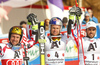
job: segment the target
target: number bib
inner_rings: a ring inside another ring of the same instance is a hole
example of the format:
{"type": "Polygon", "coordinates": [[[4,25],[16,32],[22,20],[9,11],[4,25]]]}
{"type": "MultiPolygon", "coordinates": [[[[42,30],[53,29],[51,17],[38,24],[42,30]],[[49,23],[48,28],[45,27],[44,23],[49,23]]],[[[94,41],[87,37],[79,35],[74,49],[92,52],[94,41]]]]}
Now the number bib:
{"type": "Polygon", "coordinates": [[[46,57],[45,61],[46,59],[46,64],[56,64],[59,65],[57,64],[61,65],[65,65],[65,60],[64,55],[65,51],[46,51],[45,57],[46,57]]]}
{"type": "MultiPolygon", "coordinates": [[[[83,46],[84,54],[85,64],[88,65],[100,65],[100,39],[91,39],[87,37],[86,36],[83,40],[83,46]]],[[[82,53],[82,48],[80,44],[80,52],[79,50],[80,54],[80,65],[84,65],[83,58],[83,53],[82,55],[83,51],[82,53]]]]}
{"type": "Polygon", "coordinates": [[[92,65],[100,65],[100,54],[85,54],[85,61],[86,65],[89,65],[87,64],[92,65]]]}

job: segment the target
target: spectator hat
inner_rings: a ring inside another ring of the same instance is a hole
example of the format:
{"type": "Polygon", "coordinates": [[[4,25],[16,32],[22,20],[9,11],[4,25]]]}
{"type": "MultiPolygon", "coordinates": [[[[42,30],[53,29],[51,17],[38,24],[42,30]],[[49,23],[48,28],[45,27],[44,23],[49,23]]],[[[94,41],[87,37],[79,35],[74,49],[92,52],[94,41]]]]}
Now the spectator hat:
{"type": "Polygon", "coordinates": [[[91,15],[87,12],[86,11],[85,16],[89,16],[91,15]]]}

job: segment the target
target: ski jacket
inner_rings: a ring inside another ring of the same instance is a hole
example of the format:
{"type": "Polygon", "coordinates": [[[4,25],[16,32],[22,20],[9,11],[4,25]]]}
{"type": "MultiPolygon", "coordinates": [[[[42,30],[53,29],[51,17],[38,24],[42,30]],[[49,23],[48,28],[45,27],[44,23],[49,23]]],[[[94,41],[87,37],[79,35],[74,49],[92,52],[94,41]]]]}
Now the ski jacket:
{"type": "Polygon", "coordinates": [[[85,36],[82,40],[82,44],[80,44],[79,50],[80,64],[81,65],[96,65],[100,65],[100,46],[99,48],[100,44],[100,39],[91,38],[93,39],[86,37],[85,36]],[[83,54],[82,50],[83,52],[84,50],[84,56],[83,54]],[[84,63],[84,58],[85,60],[85,64],[84,63]],[[83,45],[83,50],[82,48],[83,45]]]}
{"type": "MultiPolygon", "coordinates": [[[[24,49],[26,48],[26,50],[30,48],[34,46],[32,45],[35,45],[36,44],[34,40],[35,39],[32,39],[33,38],[35,38],[31,36],[32,38],[30,39],[32,40],[30,40],[26,37],[26,33],[24,32],[27,30],[23,29],[23,36],[21,41],[22,42],[18,44],[20,44],[20,48],[18,47],[13,46],[11,43],[3,44],[2,42],[0,45],[0,56],[2,65],[22,65],[23,57],[25,57],[25,53],[24,49]],[[14,49],[19,48],[19,51],[18,49],[16,50],[14,49]],[[24,46],[25,43],[25,48],[24,46]]],[[[26,51],[26,52],[27,52],[28,51],[26,51]]]]}
{"type": "Polygon", "coordinates": [[[46,37],[45,50],[45,60],[46,64],[55,65],[65,65],[65,49],[66,45],[65,47],[66,43],[67,37],[65,34],[60,36],[62,37],[58,40],[52,40],[49,35],[49,37],[46,37]]]}

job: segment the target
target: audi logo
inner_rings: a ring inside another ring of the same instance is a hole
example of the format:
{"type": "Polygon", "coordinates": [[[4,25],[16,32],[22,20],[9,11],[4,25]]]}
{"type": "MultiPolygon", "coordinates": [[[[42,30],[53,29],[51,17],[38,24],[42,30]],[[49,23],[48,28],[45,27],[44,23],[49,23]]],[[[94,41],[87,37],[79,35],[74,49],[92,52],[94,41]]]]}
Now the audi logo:
{"type": "Polygon", "coordinates": [[[12,65],[22,65],[22,59],[9,59],[6,63],[6,65],[8,65],[9,61],[11,64],[12,65]]]}

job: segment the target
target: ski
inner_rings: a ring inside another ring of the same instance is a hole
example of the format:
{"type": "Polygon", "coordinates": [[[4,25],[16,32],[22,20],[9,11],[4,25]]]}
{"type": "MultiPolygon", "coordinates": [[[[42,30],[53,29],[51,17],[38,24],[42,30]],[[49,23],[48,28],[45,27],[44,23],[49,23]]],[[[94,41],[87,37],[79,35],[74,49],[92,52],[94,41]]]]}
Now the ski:
{"type": "Polygon", "coordinates": [[[42,22],[38,23],[38,27],[39,31],[38,29],[39,35],[38,34],[39,38],[38,36],[39,40],[40,41],[42,42],[40,44],[39,42],[40,52],[40,65],[45,65],[45,41],[44,43],[45,39],[45,26],[44,21],[40,21],[42,22]]]}

